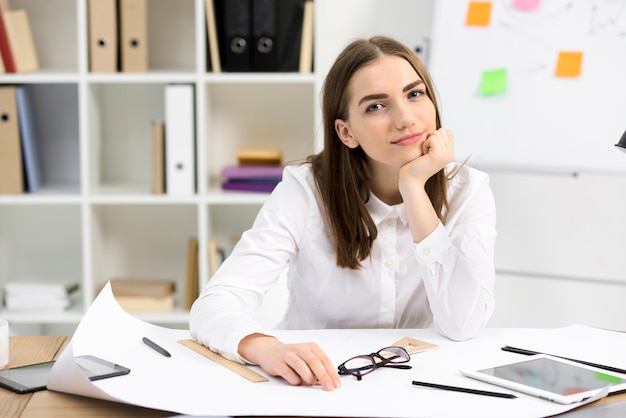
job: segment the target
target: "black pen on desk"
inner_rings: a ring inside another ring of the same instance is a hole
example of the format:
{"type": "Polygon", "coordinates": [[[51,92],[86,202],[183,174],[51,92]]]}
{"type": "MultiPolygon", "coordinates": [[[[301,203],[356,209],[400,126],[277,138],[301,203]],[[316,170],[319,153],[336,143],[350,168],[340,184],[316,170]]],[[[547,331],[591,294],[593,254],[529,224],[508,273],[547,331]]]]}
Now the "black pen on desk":
{"type": "Polygon", "coordinates": [[[412,381],[413,385],[439,389],[466,393],[487,396],[495,397],[512,399],[518,397],[508,393],[494,392],[475,389],[466,388],[432,383],[416,381],[412,381]]]}
{"type": "Polygon", "coordinates": [[[143,336],[142,340],[146,345],[153,349],[160,354],[166,357],[171,357],[171,354],[166,350],[148,338],[143,336]]]}

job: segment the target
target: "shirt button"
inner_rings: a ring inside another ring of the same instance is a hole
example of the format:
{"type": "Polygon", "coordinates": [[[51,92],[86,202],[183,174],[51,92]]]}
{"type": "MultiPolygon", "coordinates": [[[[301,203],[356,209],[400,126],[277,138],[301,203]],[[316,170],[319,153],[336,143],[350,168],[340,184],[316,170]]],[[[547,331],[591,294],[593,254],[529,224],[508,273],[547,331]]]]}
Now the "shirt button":
{"type": "Polygon", "coordinates": [[[386,268],[391,268],[393,265],[392,261],[388,260],[384,262],[384,264],[386,268]]]}
{"type": "Polygon", "coordinates": [[[428,256],[430,253],[430,248],[428,247],[426,247],[422,249],[422,253],[424,256],[428,256]]]}

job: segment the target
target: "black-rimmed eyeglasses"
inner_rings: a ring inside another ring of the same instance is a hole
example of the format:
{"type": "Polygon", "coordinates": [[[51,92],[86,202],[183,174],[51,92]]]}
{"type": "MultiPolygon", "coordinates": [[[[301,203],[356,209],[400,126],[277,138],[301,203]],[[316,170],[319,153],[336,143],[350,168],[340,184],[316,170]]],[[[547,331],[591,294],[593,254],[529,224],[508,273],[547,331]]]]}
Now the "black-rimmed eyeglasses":
{"type": "Polygon", "coordinates": [[[410,356],[405,348],[394,346],[383,348],[377,352],[366,355],[361,355],[353,357],[338,366],[338,373],[341,375],[354,375],[359,381],[365,375],[380,367],[391,367],[401,369],[411,369],[411,365],[402,364],[410,361],[410,356]]]}

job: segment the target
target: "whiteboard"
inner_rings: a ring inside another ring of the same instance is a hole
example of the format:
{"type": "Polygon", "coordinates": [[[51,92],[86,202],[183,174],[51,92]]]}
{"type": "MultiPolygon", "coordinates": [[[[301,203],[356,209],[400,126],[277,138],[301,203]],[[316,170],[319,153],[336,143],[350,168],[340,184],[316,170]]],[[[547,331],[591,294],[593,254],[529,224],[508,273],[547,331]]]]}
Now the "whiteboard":
{"type": "Polygon", "coordinates": [[[441,108],[443,125],[455,132],[455,159],[462,160],[469,156],[471,165],[536,171],[579,172],[626,172],[626,155],[614,146],[626,129],[626,0],[499,0],[478,2],[454,0],[436,0],[435,4],[429,67],[433,77],[441,108]],[[556,75],[559,58],[570,56],[581,58],[562,75],[556,75]],[[479,19],[468,24],[467,16],[484,6],[489,3],[486,22],[479,19]]]}

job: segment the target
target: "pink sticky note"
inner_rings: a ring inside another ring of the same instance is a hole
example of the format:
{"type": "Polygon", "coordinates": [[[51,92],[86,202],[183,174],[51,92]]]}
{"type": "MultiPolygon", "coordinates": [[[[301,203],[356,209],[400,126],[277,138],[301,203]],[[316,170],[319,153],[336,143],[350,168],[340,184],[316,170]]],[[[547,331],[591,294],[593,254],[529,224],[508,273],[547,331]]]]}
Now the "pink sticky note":
{"type": "Polygon", "coordinates": [[[530,11],[538,9],[541,4],[541,0],[512,0],[512,7],[516,9],[527,11],[530,11]]]}

